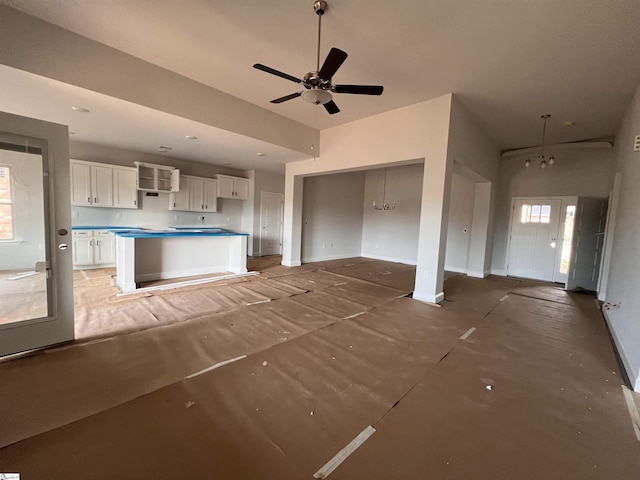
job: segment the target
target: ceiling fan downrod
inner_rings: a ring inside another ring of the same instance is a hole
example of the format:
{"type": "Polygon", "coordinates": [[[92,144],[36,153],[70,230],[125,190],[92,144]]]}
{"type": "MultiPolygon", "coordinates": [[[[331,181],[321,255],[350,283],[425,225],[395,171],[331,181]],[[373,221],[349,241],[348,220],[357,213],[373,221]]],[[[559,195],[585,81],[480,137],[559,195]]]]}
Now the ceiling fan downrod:
{"type": "Polygon", "coordinates": [[[317,53],[317,62],[316,71],[320,71],[320,57],[321,35],[321,24],[322,16],[328,8],[327,2],[323,0],[316,0],[313,5],[313,7],[318,16],[319,21],[318,22],[318,30],[317,53]]]}

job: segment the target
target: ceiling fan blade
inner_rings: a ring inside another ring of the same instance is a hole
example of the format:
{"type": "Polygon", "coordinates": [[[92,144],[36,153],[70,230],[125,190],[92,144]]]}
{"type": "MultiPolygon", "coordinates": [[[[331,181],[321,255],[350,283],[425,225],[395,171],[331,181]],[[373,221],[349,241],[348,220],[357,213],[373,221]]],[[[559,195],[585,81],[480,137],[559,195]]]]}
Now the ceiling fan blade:
{"type": "Polygon", "coordinates": [[[318,75],[321,79],[326,80],[330,80],[342,64],[346,59],[348,55],[347,53],[339,49],[334,47],[330,51],[321,68],[318,75]]]}
{"type": "Polygon", "coordinates": [[[272,103],[278,104],[298,97],[303,93],[301,92],[297,92],[292,94],[282,97],[272,100],[271,103],[272,103]]]}
{"type": "Polygon", "coordinates": [[[333,100],[331,100],[323,105],[329,114],[335,114],[339,112],[340,112],[340,110],[333,100]]]}
{"type": "Polygon", "coordinates": [[[297,83],[301,83],[303,81],[291,75],[279,71],[267,66],[260,64],[254,64],[253,67],[257,69],[280,77],[291,81],[297,83]]]}
{"type": "Polygon", "coordinates": [[[384,86],[368,85],[335,85],[333,89],[335,93],[357,94],[366,95],[382,95],[384,86]]]}

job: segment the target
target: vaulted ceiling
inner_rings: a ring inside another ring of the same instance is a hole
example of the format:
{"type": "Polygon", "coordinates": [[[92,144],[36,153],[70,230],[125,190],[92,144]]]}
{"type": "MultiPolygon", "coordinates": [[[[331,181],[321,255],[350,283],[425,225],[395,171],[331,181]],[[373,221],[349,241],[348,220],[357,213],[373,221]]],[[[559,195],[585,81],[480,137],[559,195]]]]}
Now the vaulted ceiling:
{"type": "MultiPolygon", "coordinates": [[[[384,84],[383,96],[333,95],[342,112],[333,116],[299,98],[278,105],[268,101],[299,90],[296,84],[251,68],[254,63],[262,63],[300,78],[315,68],[318,19],[309,0],[240,1],[236,0],[188,0],[160,2],[156,0],[92,0],[45,2],[38,0],[0,0],[3,4],[162,67],[319,130],[454,92],[502,149],[519,148],[539,144],[541,127],[540,114],[551,113],[547,132],[550,144],[613,136],[640,81],[640,3],[636,0],[547,0],[525,1],[501,0],[403,0],[395,2],[364,0],[328,0],[329,8],[322,20],[321,59],[335,45],[350,55],[333,79],[338,84],[384,84]]],[[[299,159],[300,155],[283,155],[284,161],[299,159]]]]}

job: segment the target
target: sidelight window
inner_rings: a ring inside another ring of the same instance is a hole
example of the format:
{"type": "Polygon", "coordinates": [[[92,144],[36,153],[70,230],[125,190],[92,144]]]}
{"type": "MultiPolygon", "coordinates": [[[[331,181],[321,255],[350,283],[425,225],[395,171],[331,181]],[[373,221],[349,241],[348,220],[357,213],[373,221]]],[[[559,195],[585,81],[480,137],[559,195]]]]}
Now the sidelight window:
{"type": "Polygon", "coordinates": [[[14,224],[13,219],[14,215],[14,211],[11,176],[11,167],[0,165],[0,241],[5,240],[14,240],[14,224]]]}

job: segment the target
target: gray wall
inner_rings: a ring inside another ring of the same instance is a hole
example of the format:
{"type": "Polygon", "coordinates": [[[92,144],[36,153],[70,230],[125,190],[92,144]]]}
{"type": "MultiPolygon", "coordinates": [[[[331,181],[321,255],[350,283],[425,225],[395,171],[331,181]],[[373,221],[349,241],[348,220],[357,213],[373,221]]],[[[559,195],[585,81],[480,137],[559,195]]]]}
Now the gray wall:
{"type": "Polygon", "coordinates": [[[617,207],[617,214],[609,228],[614,230],[606,299],[610,308],[603,310],[608,320],[619,352],[635,390],[640,392],[640,212],[640,152],[633,152],[634,137],[640,134],[640,86],[632,102],[616,138],[614,154],[615,162],[615,171],[621,173],[621,181],[617,207]]]}
{"type": "Polygon", "coordinates": [[[418,241],[424,164],[393,167],[386,168],[386,189],[384,185],[384,168],[366,172],[366,178],[364,196],[364,211],[362,233],[362,256],[400,262],[415,265],[417,261],[418,241]],[[383,189],[386,190],[386,200],[390,204],[395,202],[395,209],[389,210],[376,210],[371,206],[374,200],[381,206],[383,199],[383,189]]]}
{"type": "Polygon", "coordinates": [[[302,214],[302,262],[308,262],[359,256],[361,252],[363,225],[364,174],[360,172],[347,173],[308,177],[304,179],[304,194],[302,214]]]}
{"type": "Polygon", "coordinates": [[[449,214],[445,260],[445,269],[452,271],[466,273],[467,268],[473,220],[475,193],[475,185],[472,181],[454,173],[452,178],[451,195],[449,214]]]}

